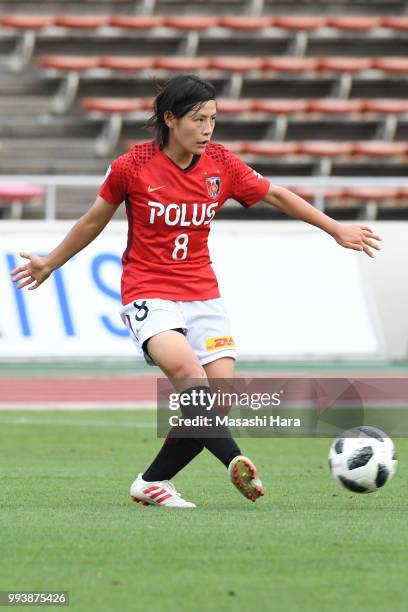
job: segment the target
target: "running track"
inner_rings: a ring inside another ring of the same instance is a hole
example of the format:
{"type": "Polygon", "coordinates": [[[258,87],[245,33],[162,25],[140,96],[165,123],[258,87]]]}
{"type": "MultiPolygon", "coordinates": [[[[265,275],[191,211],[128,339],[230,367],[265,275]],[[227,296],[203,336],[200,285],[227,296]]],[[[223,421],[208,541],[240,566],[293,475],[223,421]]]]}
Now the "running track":
{"type": "Polygon", "coordinates": [[[17,409],[93,408],[97,409],[110,408],[141,408],[154,407],[156,403],[156,376],[94,376],[90,377],[66,376],[64,377],[20,377],[0,379],[0,409],[12,408],[17,409]]]}

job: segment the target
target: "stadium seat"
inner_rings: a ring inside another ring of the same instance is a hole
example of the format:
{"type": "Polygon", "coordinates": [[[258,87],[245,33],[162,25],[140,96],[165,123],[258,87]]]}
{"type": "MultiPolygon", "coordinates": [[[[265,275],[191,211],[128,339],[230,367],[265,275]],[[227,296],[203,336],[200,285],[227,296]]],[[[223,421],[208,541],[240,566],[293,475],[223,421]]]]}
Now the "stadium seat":
{"type": "Polygon", "coordinates": [[[319,175],[326,176],[330,175],[332,166],[332,159],[339,157],[347,156],[352,153],[352,142],[345,142],[323,141],[315,140],[317,141],[304,141],[299,143],[297,151],[300,155],[305,155],[320,158],[319,165],[319,175]]]}
{"type": "Polygon", "coordinates": [[[309,31],[324,27],[327,21],[327,17],[323,16],[306,16],[286,15],[281,16],[273,17],[273,24],[275,27],[282,28],[290,30],[296,30],[309,31]]]}
{"type": "Polygon", "coordinates": [[[408,154],[408,143],[404,142],[395,142],[373,141],[358,141],[353,143],[353,155],[360,155],[383,158],[395,156],[404,156],[408,154]]]}
{"type": "Polygon", "coordinates": [[[15,29],[22,33],[22,37],[18,40],[16,45],[6,62],[6,67],[13,72],[18,72],[24,70],[29,64],[33,56],[36,42],[36,32],[54,25],[55,19],[53,16],[43,15],[32,16],[24,15],[4,15],[0,17],[0,26],[15,29]]]}
{"type": "Polygon", "coordinates": [[[160,56],[155,58],[154,63],[154,68],[163,69],[170,71],[177,71],[186,72],[203,70],[207,68],[209,64],[209,59],[206,57],[172,57],[160,56]]]}
{"type": "Polygon", "coordinates": [[[373,59],[373,68],[384,71],[385,72],[401,74],[408,74],[408,57],[383,57],[373,59]]]}
{"type": "Polygon", "coordinates": [[[80,103],[82,109],[91,113],[97,113],[106,116],[106,122],[100,135],[95,142],[95,153],[99,156],[103,157],[109,155],[117,147],[121,134],[123,122],[123,115],[136,112],[144,109],[144,105],[140,98],[83,98],[80,103]]]}
{"type": "Polygon", "coordinates": [[[229,96],[232,98],[239,98],[241,94],[243,79],[243,75],[249,72],[258,71],[262,66],[262,59],[251,57],[220,56],[222,57],[211,57],[209,60],[209,68],[232,73],[230,81],[229,92],[229,96]]]}
{"type": "Polygon", "coordinates": [[[303,154],[321,157],[335,157],[352,154],[353,146],[351,142],[340,142],[316,140],[317,141],[304,141],[299,143],[298,153],[303,154]]]}
{"type": "Polygon", "coordinates": [[[381,25],[381,18],[376,16],[329,16],[327,19],[327,25],[337,29],[355,32],[359,32],[373,29],[381,25]]]}
{"type": "Polygon", "coordinates": [[[21,184],[19,183],[0,183],[0,201],[2,204],[2,208],[8,208],[8,216],[12,219],[21,219],[23,208],[23,202],[30,202],[43,196],[44,194],[44,189],[42,186],[21,184]]]}
{"type": "Polygon", "coordinates": [[[295,154],[297,149],[297,144],[293,142],[285,142],[263,141],[245,141],[243,148],[243,153],[262,156],[281,156],[295,154]]]}
{"type": "Polygon", "coordinates": [[[320,58],[318,64],[318,69],[319,73],[333,72],[337,72],[341,73],[341,77],[336,89],[336,92],[334,92],[339,99],[347,99],[350,93],[352,84],[352,75],[372,68],[373,62],[372,58],[356,57],[346,57],[328,57],[320,58]]]}
{"type": "Polygon", "coordinates": [[[392,29],[405,31],[408,30],[408,16],[404,15],[400,15],[398,16],[384,16],[381,20],[381,26],[392,29]]]}
{"type": "Polygon", "coordinates": [[[351,57],[346,56],[342,57],[325,57],[318,60],[318,71],[345,72],[352,73],[359,72],[371,69],[373,66],[373,59],[361,57],[351,57]]]}
{"type": "Polygon", "coordinates": [[[272,25],[272,18],[267,16],[256,16],[247,15],[243,16],[233,16],[225,17],[221,16],[218,21],[218,25],[222,27],[240,31],[258,31],[266,28],[272,25]]]}
{"type": "Polygon", "coordinates": [[[282,114],[301,113],[306,112],[309,102],[304,99],[257,99],[253,101],[252,108],[255,111],[273,114],[282,114]]]}
{"type": "Polygon", "coordinates": [[[275,57],[267,57],[262,60],[262,66],[263,70],[268,71],[295,73],[311,71],[315,70],[318,64],[317,58],[311,58],[283,56],[277,56],[275,57]]]}
{"type": "Polygon", "coordinates": [[[407,206],[408,204],[408,187],[398,189],[396,197],[396,201],[399,206],[407,206]]]}
{"type": "Polygon", "coordinates": [[[203,16],[197,15],[195,16],[170,16],[164,17],[164,25],[168,27],[173,28],[184,30],[192,30],[201,31],[218,25],[218,18],[211,16],[203,16]]]}
{"type": "Polygon", "coordinates": [[[86,111],[108,113],[121,113],[119,114],[135,112],[142,109],[143,105],[141,99],[135,98],[83,98],[80,103],[82,108],[86,111]]]}
{"type": "Polygon", "coordinates": [[[308,107],[308,103],[307,100],[297,99],[263,99],[265,100],[258,99],[253,101],[253,110],[256,111],[273,115],[277,115],[277,117],[274,125],[271,125],[267,135],[275,141],[282,141],[285,139],[288,122],[288,116],[291,115],[306,112],[308,107]]]}
{"type": "Polygon", "coordinates": [[[104,56],[99,59],[99,67],[110,69],[116,71],[137,72],[151,68],[154,66],[154,57],[116,56],[104,56]]]}
{"type": "Polygon", "coordinates": [[[120,15],[111,17],[109,24],[114,27],[129,29],[145,30],[153,28],[162,26],[164,21],[164,17],[157,15],[120,15]]]}
{"type": "Polygon", "coordinates": [[[358,99],[353,100],[319,99],[314,100],[310,100],[308,104],[308,111],[323,114],[335,115],[340,114],[356,113],[361,111],[363,107],[363,101],[358,99]]]}
{"type": "Polygon", "coordinates": [[[344,190],[343,197],[346,201],[357,201],[365,204],[365,217],[370,220],[377,218],[378,207],[396,199],[399,191],[397,188],[358,187],[351,187],[344,190]]]}
{"type": "Polygon", "coordinates": [[[398,120],[398,115],[408,113],[408,101],[404,99],[384,99],[368,99],[364,101],[363,110],[367,113],[380,113],[386,116],[384,122],[382,133],[383,140],[392,141],[394,138],[396,133],[398,120]]]}
{"type": "Polygon", "coordinates": [[[250,57],[220,56],[222,57],[212,57],[209,61],[209,68],[239,73],[244,73],[259,70],[262,66],[262,59],[250,57]]]}
{"type": "Polygon", "coordinates": [[[60,88],[54,96],[51,102],[51,110],[55,113],[59,114],[64,113],[71,107],[75,99],[78,90],[80,78],[80,73],[98,67],[99,63],[99,57],[89,56],[80,56],[46,55],[39,57],[38,62],[40,66],[44,69],[54,70],[64,74],[65,77],[61,83],[60,88]]]}
{"type": "Polygon", "coordinates": [[[232,153],[237,154],[241,154],[245,152],[245,142],[241,141],[235,141],[217,140],[217,141],[231,151],[232,153]]]}
{"type": "Polygon", "coordinates": [[[408,113],[408,100],[404,99],[389,99],[385,98],[377,99],[368,99],[364,100],[363,105],[363,110],[366,112],[371,112],[389,114],[399,114],[408,113]]]}
{"type": "Polygon", "coordinates": [[[110,19],[108,16],[98,15],[60,15],[55,18],[55,25],[60,26],[65,28],[85,30],[91,29],[95,29],[107,26],[109,23],[110,19]]]}
{"type": "Polygon", "coordinates": [[[290,191],[294,192],[305,200],[322,210],[333,200],[337,200],[341,199],[344,193],[344,188],[336,187],[322,187],[321,189],[307,186],[292,186],[294,187],[289,187],[290,191]]]}
{"type": "Polygon", "coordinates": [[[231,99],[217,98],[217,112],[224,114],[235,114],[239,113],[248,112],[254,110],[254,105],[252,100],[242,99],[231,99]]]}

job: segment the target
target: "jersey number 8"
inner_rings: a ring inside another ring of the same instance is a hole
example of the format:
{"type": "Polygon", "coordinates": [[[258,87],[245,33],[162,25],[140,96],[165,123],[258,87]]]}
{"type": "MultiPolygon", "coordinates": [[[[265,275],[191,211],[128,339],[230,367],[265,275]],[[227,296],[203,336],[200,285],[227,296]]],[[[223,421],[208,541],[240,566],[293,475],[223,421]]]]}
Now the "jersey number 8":
{"type": "Polygon", "coordinates": [[[187,257],[187,250],[189,238],[187,234],[179,234],[175,239],[175,246],[172,255],[172,260],[185,260],[187,257]]]}

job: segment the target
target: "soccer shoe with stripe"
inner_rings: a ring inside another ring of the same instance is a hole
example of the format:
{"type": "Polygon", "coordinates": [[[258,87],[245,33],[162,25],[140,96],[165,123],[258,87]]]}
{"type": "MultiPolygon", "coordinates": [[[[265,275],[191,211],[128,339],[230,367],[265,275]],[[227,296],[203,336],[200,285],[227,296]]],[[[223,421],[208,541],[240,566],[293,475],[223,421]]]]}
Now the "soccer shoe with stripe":
{"type": "Polygon", "coordinates": [[[261,481],[258,476],[257,471],[253,463],[246,456],[236,456],[231,462],[228,467],[228,473],[231,481],[241,493],[243,495],[254,502],[260,497],[264,496],[264,490],[261,481]]]}
{"type": "Polygon", "coordinates": [[[173,484],[168,480],[152,482],[143,481],[142,474],[139,474],[135,481],[131,484],[130,491],[131,499],[134,501],[143,505],[151,505],[167,507],[174,507],[195,508],[196,506],[191,502],[184,500],[173,484]]]}

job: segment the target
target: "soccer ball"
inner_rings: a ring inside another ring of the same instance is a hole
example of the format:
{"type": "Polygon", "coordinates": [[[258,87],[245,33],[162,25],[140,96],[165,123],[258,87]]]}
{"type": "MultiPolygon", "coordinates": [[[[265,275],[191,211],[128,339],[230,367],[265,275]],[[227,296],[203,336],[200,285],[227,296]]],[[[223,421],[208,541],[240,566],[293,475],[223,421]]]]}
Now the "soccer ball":
{"type": "Polygon", "coordinates": [[[329,466],[331,473],[335,480],[351,491],[357,493],[368,493],[373,492],[382,487],[391,479],[395,472],[397,467],[396,451],[392,440],[382,431],[373,427],[361,426],[352,428],[344,432],[331,446],[329,456],[329,466]]]}

